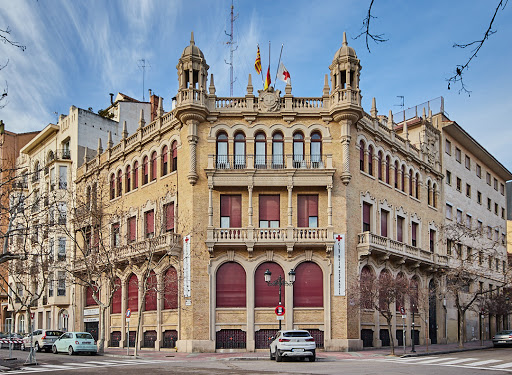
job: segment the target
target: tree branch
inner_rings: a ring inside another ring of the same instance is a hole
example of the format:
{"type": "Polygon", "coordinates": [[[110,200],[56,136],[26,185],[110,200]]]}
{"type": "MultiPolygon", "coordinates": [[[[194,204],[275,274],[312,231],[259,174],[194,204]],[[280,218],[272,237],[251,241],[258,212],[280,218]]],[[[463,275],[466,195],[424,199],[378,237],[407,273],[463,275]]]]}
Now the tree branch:
{"type": "Polygon", "coordinates": [[[21,44],[21,43],[9,39],[11,32],[10,28],[8,27],[4,30],[5,29],[0,29],[0,42],[2,42],[5,44],[9,44],[22,50],[23,51],[25,51],[26,47],[26,46],[21,44]]]}
{"type": "Polygon", "coordinates": [[[384,34],[372,34],[370,31],[370,23],[372,19],[376,19],[378,17],[372,16],[371,12],[374,1],[375,0],[371,0],[370,4],[368,8],[367,16],[363,20],[363,25],[361,29],[361,33],[354,38],[355,40],[364,35],[366,43],[367,50],[371,53],[369,45],[369,39],[373,40],[376,43],[380,43],[385,42],[389,39],[384,39],[384,34]]]}

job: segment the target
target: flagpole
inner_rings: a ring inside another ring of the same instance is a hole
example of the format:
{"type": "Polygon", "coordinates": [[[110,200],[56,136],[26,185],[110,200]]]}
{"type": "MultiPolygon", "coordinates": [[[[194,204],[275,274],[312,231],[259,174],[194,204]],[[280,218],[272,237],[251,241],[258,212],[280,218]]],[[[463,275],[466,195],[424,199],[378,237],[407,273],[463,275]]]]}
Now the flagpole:
{"type": "Polygon", "coordinates": [[[282,54],[284,44],[282,44],[280,53],[279,60],[276,71],[276,77],[274,83],[274,90],[275,88],[275,84],[277,80],[278,71],[279,71],[280,62],[282,54]]]}
{"type": "MultiPolygon", "coordinates": [[[[262,69],[260,73],[261,77],[263,86],[264,86],[264,83],[263,72],[262,69]]],[[[259,44],[257,44],[258,51],[260,51],[259,46],[259,44]]],[[[260,55],[260,66],[261,64],[261,53],[260,55]]]]}

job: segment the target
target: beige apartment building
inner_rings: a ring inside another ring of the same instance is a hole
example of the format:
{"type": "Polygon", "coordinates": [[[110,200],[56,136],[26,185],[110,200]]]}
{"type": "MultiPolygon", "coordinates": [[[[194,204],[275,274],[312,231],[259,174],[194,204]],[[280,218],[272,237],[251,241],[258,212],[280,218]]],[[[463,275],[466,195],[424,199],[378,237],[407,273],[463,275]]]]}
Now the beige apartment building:
{"type": "MultiPolygon", "coordinates": [[[[138,346],[159,348],[177,348],[178,352],[268,349],[268,340],[280,327],[274,310],[280,301],[285,308],[282,327],[309,329],[324,350],[352,350],[368,346],[389,346],[389,332],[385,321],[372,306],[363,306],[355,296],[361,274],[389,274],[406,279],[418,292],[418,296],[404,300],[407,319],[396,313],[392,323],[393,337],[400,337],[405,323],[407,344],[413,336],[417,343],[457,342],[456,315],[452,302],[445,294],[444,271],[457,262],[445,238],[447,195],[455,206],[472,215],[475,226],[479,219],[494,232],[502,224],[501,207],[506,207],[501,187],[511,174],[446,115],[441,102],[410,118],[379,115],[375,100],[369,114],[361,108],[360,60],[344,38],[329,67],[320,93],[315,97],[293,97],[291,84],[284,89],[256,90],[249,75],[245,97],[218,97],[206,60],[192,37],[177,64],[179,88],[171,111],[165,112],[160,98],[153,121],[140,120],[136,131],[109,145],[77,170],[77,191],[86,192],[88,209],[93,203],[102,209],[103,225],[94,227],[87,219],[80,245],[87,247],[86,259],[76,259],[82,272],[87,258],[113,266],[112,282],[103,282],[96,300],[90,286],[76,287],[74,329],[87,329],[87,321],[100,318],[98,300],[110,303],[105,314],[106,341],[109,346],[134,345],[138,319],[141,323],[138,346]],[[477,190],[492,200],[491,211],[450,191],[445,177],[447,169],[477,190]],[[483,186],[445,155],[446,139],[471,159],[473,175],[478,164],[482,169],[483,186]],[[266,283],[269,270],[271,282],[287,281],[281,288],[266,283]],[[413,305],[420,294],[432,296],[421,304],[413,305]],[[93,258],[101,241],[102,259],[93,258]],[[486,173],[491,173],[491,188],[484,182],[486,173]],[[129,308],[131,313],[129,328],[124,315],[129,308]],[[494,178],[499,190],[493,190],[494,178]]],[[[499,246],[490,270],[486,261],[482,279],[485,288],[502,280],[504,254],[499,246]]],[[[478,317],[470,316],[467,325],[467,340],[473,339],[471,328],[478,325],[478,317]]]]}

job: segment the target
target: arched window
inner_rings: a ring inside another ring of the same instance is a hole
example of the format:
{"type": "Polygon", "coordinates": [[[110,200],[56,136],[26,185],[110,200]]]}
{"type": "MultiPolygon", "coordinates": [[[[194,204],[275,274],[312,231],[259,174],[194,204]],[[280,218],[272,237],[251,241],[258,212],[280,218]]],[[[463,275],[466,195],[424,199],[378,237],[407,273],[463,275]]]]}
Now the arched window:
{"type": "Polygon", "coordinates": [[[110,177],[110,199],[114,199],[115,197],[115,175],[113,172],[110,177]]]}
{"type": "Polygon", "coordinates": [[[137,189],[138,187],[138,168],[139,164],[136,160],[133,166],[133,189],[137,189]]]}
{"type": "Polygon", "coordinates": [[[220,266],[216,274],[216,307],[226,308],[227,307],[246,307],[246,275],[245,271],[241,265],[235,262],[227,262],[220,266]]]}
{"type": "Polygon", "coordinates": [[[144,156],[143,161],[143,167],[142,165],[143,171],[143,185],[147,184],[149,180],[149,174],[148,157],[146,156],[144,156]]]}
{"type": "Polygon", "coordinates": [[[398,161],[395,161],[395,182],[394,180],[395,188],[399,189],[398,188],[399,182],[399,165],[398,161]]]}
{"type": "Polygon", "coordinates": [[[167,175],[168,171],[168,156],[169,158],[168,151],[168,147],[166,146],[164,146],[161,153],[161,157],[162,161],[161,160],[162,165],[162,169],[161,174],[163,176],[167,175]]]}
{"type": "Polygon", "coordinates": [[[293,307],[323,307],[323,276],[321,268],[315,263],[310,261],[308,262],[304,262],[298,265],[295,270],[296,274],[296,280],[293,286],[293,307]]]}
{"type": "Polygon", "coordinates": [[[145,305],[145,311],[153,311],[157,309],[157,280],[155,272],[151,270],[147,280],[146,288],[145,305]]]}
{"type": "Polygon", "coordinates": [[[69,326],[69,314],[67,310],[65,309],[63,309],[59,311],[58,318],[58,329],[62,331],[67,331],[69,326]]]}
{"type": "Polygon", "coordinates": [[[391,285],[390,281],[393,277],[388,270],[385,269],[380,272],[379,278],[379,282],[378,280],[379,286],[378,290],[379,306],[380,311],[386,311],[390,308],[389,303],[392,298],[392,294],[391,296],[392,291],[385,287],[385,285],[391,285]]]}
{"type": "Polygon", "coordinates": [[[239,132],[235,135],[234,142],[234,168],[237,169],[241,169],[245,168],[245,152],[246,148],[245,137],[244,133],[239,132]]]}
{"type": "Polygon", "coordinates": [[[363,171],[364,171],[364,158],[365,148],[365,144],[363,140],[361,140],[359,145],[360,151],[360,170],[363,171]]]}
{"type": "Polygon", "coordinates": [[[117,195],[118,197],[122,195],[122,171],[120,170],[118,170],[117,175],[117,195]]]}
{"type": "Polygon", "coordinates": [[[19,320],[19,324],[18,331],[20,333],[25,333],[25,315],[22,313],[20,316],[19,320]]]}
{"type": "Polygon", "coordinates": [[[360,285],[361,307],[363,309],[374,309],[372,297],[374,295],[373,291],[373,287],[375,280],[374,274],[373,273],[369,266],[364,266],[361,271],[360,280],[360,285]]]}
{"type": "MultiPolygon", "coordinates": [[[[254,282],[255,286],[255,307],[274,307],[278,305],[279,299],[279,286],[270,286],[265,282],[264,275],[265,272],[268,268],[272,274],[271,277],[271,281],[275,281],[280,276],[284,279],[285,275],[281,266],[273,262],[265,262],[258,267],[255,273],[255,278],[254,282]]],[[[281,299],[283,307],[285,304],[285,288],[282,288],[282,297],[281,299]]]]}
{"type": "Polygon", "coordinates": [[[386,179],[386,183],[389,184],[390,182],[390,155],[386,156],[386,162],[385,166],[386,172],[385,170],[386,179]]]}
{"type": "Polygon", "coordinates": [[[265,133],[261,132],[258,132],[255,137],[255,167],[261,169],[266,167],[266,137],[265,133]]]}
{"type": "Polygon", "coordinates": [[[226,169],[229,167],[228,156],[228,138],[226,133],[222,132],[217,135],[217,142],[216,146],[217,150],[217,168],[222,169],[226,169]]]}
{"type": "Polygon", "coordinates": [[[310,152],[311,158],[312,168],[317,168],[319,167],[321,162],[322,162],[322,138],[320,133],[318,132],[313,132],[311,135],[311,139],[310,152]]]}
{"type": "Polygon", "coordinates": [[[129,165],[126,167],[125,174],[125,188],[126,192],[129,192],[131,189],[131,168],[129,165]]]}
{"type": "Polygon", "coordinates": [[[378,162],[377,169],[378,167],[377,175],[379,180],[382,180],[383,178],[382,173],[382,169],[383,155],[382,151],[379,151],[378,154],[378,162]]]}
{"type": "Polygon", "coordinates": [[[122,289],[121,282],[120,278],[116,277],[114,281],[114,286],[115,290],[113,294],[112,305],[111,310],[112,314],[121,313],[122,293],[122,289]]]}
{"type": "Polygon", "coordinates": [[[405,191],[405,165],[402,165],[401,172],[401,189],[404,193],[405,191]]]}
{"type": "Polygon", "coordinates": [[[396,278],[397,282],[396,283],[397,288],[396,289],[396,311],[399,312],[401,307],[405,308],[405,295],[404,291],[406,290],[405,286],[407,282],[405,276],[403,272],[399,272],[396,278]],[[400,287],[402,284],[404,287],[400,287]]]}
{"type": "Polygon", "coordinates": [[[373,147],[371,144],[368,149],[369,149],[368,160],[368,173],[373,176],[373,147]]]}
{"type": "Polygon", "coordinates": [[[419,193],[419,180],[420,178],[419,173],[416,173],[415,186],[415,196],[418,200],[420,198],[419,193]]]}
{"type": "Polygon", "coordinates": [[[155,150],[151,155],[151,181],[156,180],[157,176],[157,153],[155,150]]]}
{"type": "Polygon", "coordinates": [[[410,283],[410,298],[409,296],[410,302],[410,310],[414,313],[418,313],[418,301],[419,283],[416,276],[413,276],[410,283]]]}
{"type": "Polygon", "coordinates": [[[171,171],[176,171],[177,169],[177,159],[178,161],[177,152],[177,140],[173,141],[171,145],[172,159],[172,167],[171,171]]]}
{"type": "Polygon", "coordinates": [[[279,169],[284,168],[284,138],[282,133],[277,132],[273,134],[272,145],[272,168],[279,169]]]}
{"type": "Polygon", "coordinates": [[[164,275],[164,281],[163,279],[164,287],[164,309],[178,309],[178,282],[177,273],[175,268],[171,266],[166,271],[164,275]]]}
{"type": "Polygon", "coordinates": [[[409,174],[409,195],[412,196],[413,196],[413,171],[414,170],[410,169],[409,174]]]}
{"type": "Polygon", "coordinates": [[[39,161],[36,161],[34,167],[34,176],[33,178],[36,182],[37,181],[40,179],[40,170],[39,161]]]}
{"type": "Polygon", "coordinates": [[[433,207],[437,207],[437,200],[436,196],[437,186],[434,182],[432,189],[432,203],[433,207]]]}
{"type": "Polygon", "coordinates": [[[296,132],[293,137],[293,158],[294,168],[299,168],[302,166],[304,159],[304,135],[300,132],[296,132]]]}
{"type": "Polygon", "coordinates": [[[97,292],[98,292],[98,290],[96,286],[94,288],[90,286],[87,286],[86,289],[86,306],[92,306],[97,305],[97,304],[93,296],[96,291],[96,297],[98,298],[99,296],[97,292]]]}
{"type": "Polygon", "coordinates": [[[431,183],[429,180],[427,183],[427,201],[428,205],[431,205],[432,201],[431,200],[432,194],[431,183]]]}
{"type": "Polygon", "coordinates": [[[133,312],[138,311],[138,279],[136,275],[132,274],[129,278],[127,284],[128,297],[127,300],[127,308],[128,308],[133,312]]]}

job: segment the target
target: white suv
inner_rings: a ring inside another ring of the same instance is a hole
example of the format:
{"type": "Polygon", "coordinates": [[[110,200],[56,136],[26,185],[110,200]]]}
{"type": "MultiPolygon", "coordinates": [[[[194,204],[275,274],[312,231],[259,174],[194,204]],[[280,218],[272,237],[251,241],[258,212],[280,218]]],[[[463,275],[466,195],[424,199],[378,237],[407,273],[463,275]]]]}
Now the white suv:
{"type": "Polygon", "coordinates": [[[316,347],[315,340],[307,330],[286,330],[284,331],[279,331],[274,338],[274,339],[270,344],[270,359],[276,359],[277,362],[281,362],[284,357],[296,357],[303,358],[307,357],[313,363],[316,359],[316,347]]]}
{"type": "MultiPolygon", "coordinates": [[[[52,346],[56,339],[60,337],[64,332],[53,330],[46,330],[40,329],[33,332],[32,337],[32,345],[36,351],[40,351],[44,349],[48,352],[51,350],[52,346]]],[[[22,343],[21,348],[23,350],[30,348],[30,340],[31,336],[29,335],[25,336],[22,343]]]]}

